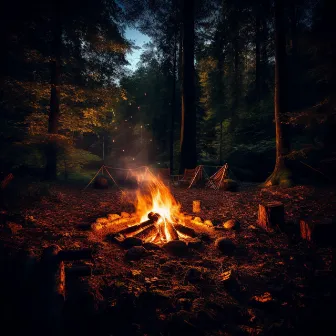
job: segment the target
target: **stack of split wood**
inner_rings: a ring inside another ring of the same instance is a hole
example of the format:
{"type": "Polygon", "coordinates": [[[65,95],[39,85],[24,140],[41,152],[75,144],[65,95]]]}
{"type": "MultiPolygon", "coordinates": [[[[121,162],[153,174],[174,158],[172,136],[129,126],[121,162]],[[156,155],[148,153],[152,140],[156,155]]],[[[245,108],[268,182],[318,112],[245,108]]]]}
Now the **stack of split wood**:
{"type": "Polygon", "coordinates": [[[148,220],[136,225],[130,226],[117,232],[114,237],[114,238],[120,242],[122,242],[125,238],[132,237],[140,238],[146,242],[152,242],[156,243],[165,242],[169,240],[179,240],[179,234],[175,224],[166,221],[160,220],[160,215],[156,213],[148,213],[148,220]]]}
{"type": "Polygon", "coordinates": [[[203,228],[204,229],[212,228],[213,226],[212,222],[208,220],[203,221],[200,217],[195,217],[183,214],[182,216],[172,223],[164,220],[156,213],[149,213],[146,221],[139,223],[139,218],[135,215],[131,215],[123,212],[121,215],[114,214],[102,219],[98,219],[92,226],[92,230],[100,232],[105,228],[113,228],[113,234],[109,229],[110,237],[121,243],[127,238],[132,237],[139,238],[145,242],[162,243],[172,240],[194,238],[196,235],[195,229],[203,228]],[[117,230],[118,228],[119,225],[123,225],[121,229],[117,230]]]}
{"type": "Polygon", "coordinates": [[[119,242],[123,242],[125,238],[134,237],[139,238],[146,242],[160,243],[171,240],[178,240],[181,238],[192,238],[196,236],[195,229],[206,229],[213,228],[213,223],[209,220],[203,220],[199,217],[194,217],[187,214],[182,214],[172,223],[160,219],[160,215],[155,213],[148,213],[148,220],[140,223],[140,218],[135,214],[130,214],[126,212],[122,212],[121,214],[109,214],[107,217],[99,218],[91,226],[92,230],[99,233],[109,233],[113,238],[119,242]]]}

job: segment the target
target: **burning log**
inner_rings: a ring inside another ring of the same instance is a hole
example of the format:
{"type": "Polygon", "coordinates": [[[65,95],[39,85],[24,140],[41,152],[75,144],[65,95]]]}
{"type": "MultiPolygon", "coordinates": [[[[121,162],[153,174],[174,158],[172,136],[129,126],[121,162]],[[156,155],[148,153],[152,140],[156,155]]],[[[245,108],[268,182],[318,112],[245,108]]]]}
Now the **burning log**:
{"type": "Polygon", "coordinates": [[[159,228],[158,226],[159,230],[159,236],[161,241],[166,241],[167,239],[165,229],[164,223],[160,223],[159,228]]]}
{"type": "Polygon", "coordinates": [[[157,234],[157,229],[154,224],[150,224],[142,230],[134,235],[133,237],[140,238],[140,239],[144,239],[148,237],[148,236],[151,237],[157,234]]]}
{"type": "Polygon", "coordinates": [[[258,224],[266,230],[271,230],[275,228],[280,228],[284,226],[284,206],[282,203],[278,202],[271,202],[273,203],[259,204],[258,220],[258,224]]]}
{"type": "Polygon", "coordinates": [[[119,231],[118,234],[125,235],[129,235],[138,231],[141,229],[142,229],[151,224],[153,224],[157,222],[160,217],[160,215],[159,214],[155,214],[149,213],[148,216],[149,220],[143,222],[139,224],[135,225],[129,227],[119,231]]]}
{"type": "Polygon", "coordinates": [[[156,235],[152,240],[151,238],[150,242],[157,244],[160,243],[160,234],[158,231],[156,235]]]}
{"type": "Polygon", "coordinates": [[[196,237],[196,234],[194,230],[193,229],[181,224],[175,224],[174,226],[177,231],[184,235],[186,235],[190,237],[196,237]]]}
{"type": "Polygon", "coordinates": [[[165,225],[165,227],[169,236],[170,236],[170,239],[168,240],[179,240],[178,234],[176,230],[173,225],[169,222],[166,222],[165,225]]]}

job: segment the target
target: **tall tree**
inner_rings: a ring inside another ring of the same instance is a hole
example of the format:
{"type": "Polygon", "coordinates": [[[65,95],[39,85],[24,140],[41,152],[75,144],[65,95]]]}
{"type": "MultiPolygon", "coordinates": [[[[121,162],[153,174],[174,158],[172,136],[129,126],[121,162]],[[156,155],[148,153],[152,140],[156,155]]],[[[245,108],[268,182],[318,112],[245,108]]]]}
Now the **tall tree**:
{"type": "Polygon", "coordinates": [[[180,171],[183,172],[185,168],[194,168],[197,164],[196,141],[196,120],[195,97],[195,81],[194,58],[194,47],[195,43],[194,41],[195,29],[194,24],[195,12],[194,14],[195,6],[195,0],[183,0],[183,34],[182,77],[182,89],[181,96],[182,100],[181,123],[181,152],[180,171]]]}
{"type": "Polygon", "coordinates": [[[274,101],[275,117],[276,139],[276,161],[274,171],[265,183],[266,186],[275,185],[290,185],[292,176],[291,172],[288,166],[288,156],[290,148],[290,141],[288,131],[288,125],[284,124],[285,113],[287,112],[288,100],[287,80],[286,39],[284,20],[284,2],[281,0],[276,0],[275,3],[275,82],[274,101]]]}
{"type": "MultiPolygon", "coordinates": [[[[60,9],[55,2],[52,2],[51,9],[52,10],[51,17],[52,27],[51,31],[52,39],[51,46],[50,69],[51,80],[50,83],[51,90],[50,95],[50,103],[48,125],[48,133],[50,136],[54,136],[58,133],[60,116],[60,89],[61,59],[62,35],[62,26],[60,9]]],[[[46,148],[46,179],[56,179],[57,175],[57,146],[54,140],[49,142],[46,148]]]]}
{"type": "Polygon", "coordinates": [[[175,120],[176,108],[176,80],[177,66],[177,62],[178,32],[180,20],[178,18],[178,5],[177,0],[173,0],[174,10],[175,22],[174,37],[173,58],[172,81],[172,91],[171,112],[171,116],[170,139],[170,171],[173,175],[174,167],[174,144],[175,140],[174,135],[175,120]]]}
{"type": "MultiPolygon", "coordinates": [[[[42,7],[38,1],[33,1],[28,4],[24,1],[20,0],[11,5],[10,13],[15,13],[0,24],[7,28],[1,31],[6,47],[0,58],[7,60],[6,67],[1,66],[1,81],[0,108],[8,117],[12,130],[16,129],[20,137],[6,143],[7,149],[10,153],[13,146],[32,151],[39,152],[39,167],[43,164],[47,178],[56,177],[57,156],[72,148],[78,136],[84,133],[96,133],[106,126],[107,117],[112,107],[121,96],[121,92],[115,83],[123,72],[123,65],[127,64],[124,56],[129,45],[122,37],[120,9],[113,0],[89,1],[84,8],[75,0],[67,4],[62,0],[58,2],[49,0],[45,1],[42,7]]],[[[26,160],[15,158],[8,166],[21,166],[26,160]]],[[[4,15],[2,10],[1,19],[4,15]]]]}

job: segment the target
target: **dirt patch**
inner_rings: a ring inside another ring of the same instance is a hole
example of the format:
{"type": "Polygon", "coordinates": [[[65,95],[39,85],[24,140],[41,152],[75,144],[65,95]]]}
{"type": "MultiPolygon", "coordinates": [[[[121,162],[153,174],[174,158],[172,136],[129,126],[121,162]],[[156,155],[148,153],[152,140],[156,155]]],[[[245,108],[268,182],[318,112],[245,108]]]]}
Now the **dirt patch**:
{"type": "Polygon", "coordinates": [[[43,248],[55,243],[64,249],[93,248],[93,262],[85,262],[93,269],[92,276],[67,281],[67,289],[65,334],[76,334],[127,335],[177,335],[181,333],[193,335],[269,334],[301,333],[313,334],[320,330],[319,321],[323,320],[324,330],[332,330],[331,309],[333,300],[331,260],[332,248],[311,248],[299,240],[282,233],[266,233],[256,227],[258,204],[265,201],[279,201],[284,203],[286,221],[294,223],[303,215],[315,218],[335,216],[336,196],[334,190],[299,186],[287,189],[276,188],[260,189],[253,185],[246,185],[239,193],[198,189],[187,190],[175,188],[171,190],[182,206],[182,211],[192,214],[192,200],[201,200],[201,212],[196,215],[219,224],[233,218],[239,221],[241,230],[237,231],[211,229],[204,233],[197,231],[199,248],[189,248],[186,254],[175,256],[160,248],[147,250],[136,261],[125,257],[126,251],[124,247],[88,230],[96,218],[123,211],[132,212],[132,206],[120,191],[110,190],[90,190],[83,192],[62,187],[54,187],[53,194],[58,197],[45,197],[28,208],[22,207],[21,214],[16,214],[16,224],[20,226],[20,230],[8,230],[6,217],[12,223],[11,214],[7,211],[1,227],[1,247],[7,254],[2,263],[22,250],[31,250],[38,260],[43,248]],[[236,247],[229,255],[223,253],[214,243],[219,238],[224,238],[236,247]],[[101,326],[98,333],[96,322],[101,326]]]}

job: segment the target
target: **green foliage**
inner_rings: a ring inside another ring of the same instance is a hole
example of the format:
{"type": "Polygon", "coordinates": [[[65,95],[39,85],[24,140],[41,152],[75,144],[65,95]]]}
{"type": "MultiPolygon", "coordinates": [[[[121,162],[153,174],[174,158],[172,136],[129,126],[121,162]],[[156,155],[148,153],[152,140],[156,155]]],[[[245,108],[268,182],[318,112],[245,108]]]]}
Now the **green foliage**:
{"type": "Polygon", "coordinates": [[[66,180],[69,176],[69,174],[81,174],[87,164],[95,162],[99,163],[101,162],[101,158],[87,151],[73,147],[74,146],[68,146],[59,150],[58,159],[58,167],[57,167],[59,175],[63,175],[66,180]]]}
{"type": "Polygon", "coordinates": [[[13,147],[18,148],[20,152],[17,159],[9,157],[1,164],[1,170],[9,171],[19,165],[40,165],[44,159],[43,148],[47,142],[59,142],[61,137],[72,143],[81,135],[90,133],[98,134],[110,127],[114,109],[121,100],[126,99],[126,93],[118,85],[118,80],[124,72],[124,67],[127,63],[125,59],[126,53],[132,45],[124,39],[121,28],[122,10],[116,1],[88,1],[84,6],[77,1],[66,3],[62,1],[58,2],[56,10],[54,1],[45,1],[42,7],[36,0],[28,4],[20,0],[6,10],[9,16],[7,20],[2,20],[0,25],[4,50],[1,56],[1,82],[0,107],[1,111],[0,122],[0,146],[10,154],[13,147]],[[59,83],[60,99],[60,118],[58,127],[59,139],[49,139],[47,135],[51,87],[50,80],[50,62],[56,57],[53,41],[56,26],[61,32],[61,42],[57,52],[60,56],[60,79],[59,83]],[[15,20],[10,17],[13,13],[20,19],[15,20]],[[17,142],[25,145],[20,147],[14,146],[17,142]],[[31,153],[29,158],[25,153],[31,153]]]}

